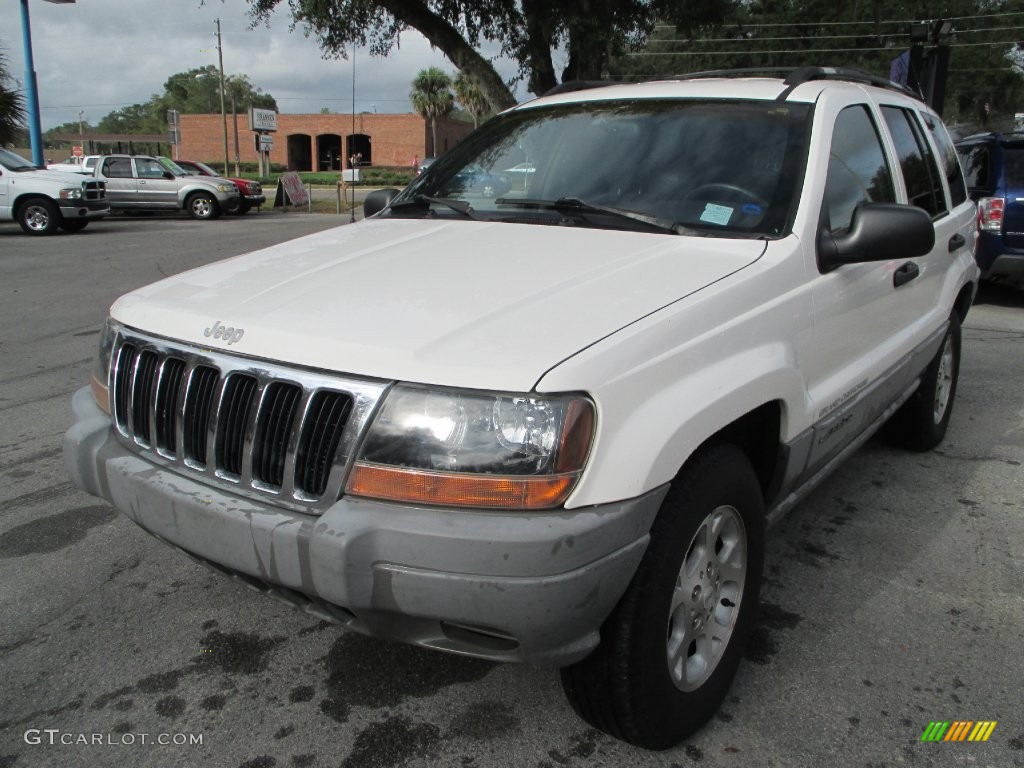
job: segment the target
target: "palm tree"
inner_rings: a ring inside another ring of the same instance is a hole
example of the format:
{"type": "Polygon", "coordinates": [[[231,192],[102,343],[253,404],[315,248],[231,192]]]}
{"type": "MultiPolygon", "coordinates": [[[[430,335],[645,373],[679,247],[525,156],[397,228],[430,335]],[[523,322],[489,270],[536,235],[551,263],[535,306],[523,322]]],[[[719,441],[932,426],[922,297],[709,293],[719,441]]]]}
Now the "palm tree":
{"type": "Polygon", "coordinates": [[[0,51],[0,147],[13,144],[16,138],[20,137],[26,117],[23,94],[14,88],[15,84],[8,72],[6,59],[0,51]]]}
{"type": "Polygon", "coordinates": [[[483,93],[469,78],[464,72],[460,70],[454,81],[455,97],[460,104],[473,118],[474,128],[478,127],[480,117],[490,112],[490,105],[483,93]]]}
{"type": "Polygon", "coordinates": [[[430,120],[432,136],[432,155],[436,157],[437,149],[436,122],[438,118],[447,116],[454,109],[454,97],[451,91],[452,81],[448,75],[437,67],[430,67],[419,72],[413,81],[410,97],[414,110],[426,120],[430,120]]]}

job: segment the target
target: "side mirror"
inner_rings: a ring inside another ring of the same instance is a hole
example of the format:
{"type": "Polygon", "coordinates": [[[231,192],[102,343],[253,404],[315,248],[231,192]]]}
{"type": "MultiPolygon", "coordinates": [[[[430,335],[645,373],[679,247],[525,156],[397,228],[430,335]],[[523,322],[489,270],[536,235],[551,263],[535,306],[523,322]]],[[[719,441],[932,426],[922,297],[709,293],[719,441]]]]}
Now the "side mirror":
{"type": "Polygon", "coordinates": [[[391,188],[372,191],[368,194],[364,201],[363,208],[364,217],[370,217],[385,209],[395,197],[399,194],[399,190],[391,188]]]}
{"type": "Polygon", "coordinates": [[[173,173],[169,171],[164,171],[162,175],[164,179],[171,180],[173,180],[175,177],[173,173]]]}
{"type": "Polygon", "coordinates": [[[923,209],[908,205],[885,203],[862,203],[854,210],[849,228],[837,234],[832,232],[824,221],[819,230],[817,249],[818,266],[822,272],[829,272],[845,264],[915,258],[929,253],[934,248],[935,234],[931,218],[923,209]]]}

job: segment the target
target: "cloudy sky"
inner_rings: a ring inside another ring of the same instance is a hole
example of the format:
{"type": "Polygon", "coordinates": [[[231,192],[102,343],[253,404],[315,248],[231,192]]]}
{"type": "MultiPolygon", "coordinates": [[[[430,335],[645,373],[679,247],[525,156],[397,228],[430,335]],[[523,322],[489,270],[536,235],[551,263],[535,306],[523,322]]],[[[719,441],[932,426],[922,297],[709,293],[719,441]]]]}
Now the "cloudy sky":
{"type": "MultiPolygon", "coordinates": [[[[291,32],[286,1],[271,19],[270,26],[251,29],[246,0],[209,0],[201,7],[199,0],[78,0],[74,5],[29,0],[33,48],[43,130],[78,119],[79,110],[93,126],[110,111],[135,103],[141,103],[163,91],[163,82],[173,74],[217,62],[214,18],[221,18],[225,74],[247,74],[255,86],[274,96],[283,113],[318,113],[322,107],[348,114],[352,103],[353,61],[323,59],[315,40],[305,37],[300,27],[291,32]]],[[[411,80],[420,69],[434,65],[454,74],[454,67],[415,31],[403,34],[400,48],[385,59],[370,56],[368,51],[357,49],[355,57],[355,111],[402,113],[411,111],[408,98],[411,80]]],[[[20,0],[0,0],[0,42],[11,74],[21,83],[25,77],[20,0]]],[[[515,65],[499,61],[498,70],[507,79],[514,75],[515,65]]],[[[516,95],[521,100],[529,96],[521,84],[516,95]]]]}

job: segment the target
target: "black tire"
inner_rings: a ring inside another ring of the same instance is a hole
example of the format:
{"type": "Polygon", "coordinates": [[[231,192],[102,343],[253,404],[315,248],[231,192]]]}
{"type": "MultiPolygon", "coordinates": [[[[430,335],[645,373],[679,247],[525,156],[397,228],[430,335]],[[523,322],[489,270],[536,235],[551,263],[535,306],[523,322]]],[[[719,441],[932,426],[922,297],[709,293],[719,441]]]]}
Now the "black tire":
{"type": "Polygon", "coordinates": [[[728,692],[752,630],[757,610],[764,555],[764,505],[760,486],[748,459],[736,446],[721,444],[704,449],[683,468],[667,495],[651,529],[649,546],[625,594],[601,629],[601,643],[589,657],[561,671],[562,686],[575,711],[592,726],[638,746],[658,750],[674,746],[701,727],[714,714],[728,692]],[[725,643],[717,648],[707,637],[716,633],[725,643]],[[714,550],[706,565],[698,546],[708,544],[703,553],[714,550]],[[673,646],[677,648],[674,673],[669,669],[673,646]]]}
{"type": "Polygon", "coordinates": [[[243,200],[239,205],[235,212],[238,215],[243,215],[247,213],[251,210],[252,206],[250,202],[243,200]]]}
{"type": "Polygon", "coordinates": [[[41,197],[27,199],[19,205],[17,216],[18,222],[24,232],[33,235],[47,235],[54,234],[62,221],[62,217],[57,207],[51,200],[41,197]]]}
{"type": "Polygon", "coordinates": [[[954,313],[950,319],[949,326],[938,351],[922,375],[920,386],[907,402],[901,407],[886,426],[886,435],[895,442],[909,449],[923,452],[933,449],[944,439],[953,408],[959,374],[961,345],[961,330],[958,316],[954,313]]]}
{"type": "Polygon", "coordinates": [[[63,230],[70,233],[84,230],[90,221],[86,219],[64,219],[59,226],[63,230]]]}
{"type": "Polygon", "coordinates": [[[218,218],[221,214],[221,210],[216,199],[212,194],[203,192],[194,192],[187,198],[185,207],[187,211],[192,218],[200,220],[210,220],[218,218]]]}

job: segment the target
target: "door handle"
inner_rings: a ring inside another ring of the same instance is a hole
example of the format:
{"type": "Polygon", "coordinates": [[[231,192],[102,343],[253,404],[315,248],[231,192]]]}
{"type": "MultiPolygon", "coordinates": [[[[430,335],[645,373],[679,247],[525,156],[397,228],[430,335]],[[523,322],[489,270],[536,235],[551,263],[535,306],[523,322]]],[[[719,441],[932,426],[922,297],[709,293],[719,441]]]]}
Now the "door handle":
{"type": "Polygon", "coordinates": [[[895,272],[893,278],[893,283],[894,287],[898,287],[915,279],[920,273],[919,267],[913,261],[908,261],[899,267],[895,272]]]}
{"type": "Polygon", "coordinates": [[[949,252],[954,252],[960,249],[966,244],[966,240],[962,234],[956,233],[948,240],[948,248],[949,252]]]}

